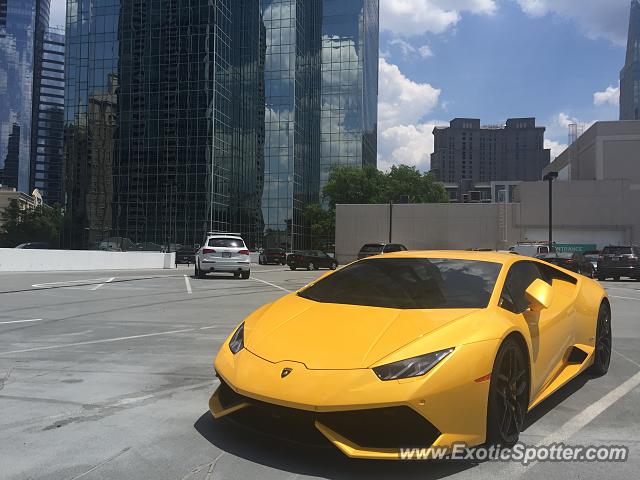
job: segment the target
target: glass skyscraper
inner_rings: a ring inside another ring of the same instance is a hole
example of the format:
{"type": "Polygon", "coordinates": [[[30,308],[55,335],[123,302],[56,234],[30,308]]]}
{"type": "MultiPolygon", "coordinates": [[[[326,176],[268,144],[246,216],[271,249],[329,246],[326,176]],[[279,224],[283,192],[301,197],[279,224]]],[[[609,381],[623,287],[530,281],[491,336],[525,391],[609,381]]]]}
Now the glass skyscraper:
{"type": "Polygon", "coordinates": [[[46,204],[63,204],[62,189],[64,105],[64,31],[55,29],[48,29],[44,36],[42,55],[42,61],[40,65],[40,79],[39,90],[34,92],[35,97],[32,134],[31,153],[30,184],[32,188],[38,188],[46,204]]]}
{"type": "Polygon", "coordinates": [[[68,0],[66,46],[67,77],[65,112],[65,183],[66,205],[73,221],[66,240],[75,247],[103,245],[153,249],[200,243],[208,230],[240,232],[249,246],[280,246],[299,249],[309,245],[309,229],[303,213],[306,205],[320,200],[321,170],[335,164],[375,163],[375,141],[377,98],[377,0],[343,1],[288,0],[68,0]],[[345,45],[345,57],[331,55],[337,45],[345,45]],[[323,50],[329,50],[328,63],[323,64],[323,50]],[[323,141],[328,144],[324,161],[321,150],[323,141]],[[323,116],[337,121],[322,125],[323,116]],[[327,84],[323,78],[325,67],[329,75],[327,84]]]}
{"type": "Polygon", "coordinates": [[[640,0],[632,0],[631,5],[626,58],[625,65],[620,74],[620,120],[640,120],[640,0]]]}
{"type": "Polygon", "coordinates": [[[264,61],[264,28],[261,23],[258,0],[96,0],[92,2],[69,0],[67,18],[67,53],[68,71],[65,114],[66,195],[73,222],[66,240],[76,247],[93,246],[107,240],[122,248],[156,249],[199,243],[208,230],[240,229],[249,244],[255,235],[259,218],[260,177],[264,123],[254,120],[265,110],[261,72],[264,61]]]}
{"type": "Polygon", "coordinates": [[[323,0],[322,50],[321,149],[321,188],[325,185],[331,168],[336,165],[361,166],[367,164],[376,165],[377,147],[377,112],[379,40],[379,0],[323,0]]]}
{"type": "Polygon", "coordinates": [[[0,183],[26,192],[29,187],[30,153],[32,138],[32,116],[37,110],[38,101],[34,101],[34,93],[40,90],[40,74],[38,66],[41,62],[43,41],[49,18],[49,0],[0,0],[0,183]]]}

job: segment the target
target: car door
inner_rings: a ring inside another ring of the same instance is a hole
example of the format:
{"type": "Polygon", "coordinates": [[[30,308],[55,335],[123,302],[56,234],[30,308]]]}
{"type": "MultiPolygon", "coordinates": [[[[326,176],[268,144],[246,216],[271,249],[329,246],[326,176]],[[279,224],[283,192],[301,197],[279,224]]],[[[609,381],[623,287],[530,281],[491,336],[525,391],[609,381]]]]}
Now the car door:
{"type": "Polygon", "coordinates": [[[564,290],[561,297],[554,288],[554,296],[550,307],[539,312],[533,312],[529,309],[525,294],[526,289],[535,279],[540,279],[552,285],[554,281],[552,273],[555,269],[537,262],[524,260],[514,263],[509,270],[501,296],[500,306],[509,312],[515,317],[520,317],[526,324],[530,334],[532,350],[531,381],[531,398],[535,398],[550,382],[559,372],[568,349],[573,345],[574,317],[568,310],[570,302],[568,303],[564,290]]]}

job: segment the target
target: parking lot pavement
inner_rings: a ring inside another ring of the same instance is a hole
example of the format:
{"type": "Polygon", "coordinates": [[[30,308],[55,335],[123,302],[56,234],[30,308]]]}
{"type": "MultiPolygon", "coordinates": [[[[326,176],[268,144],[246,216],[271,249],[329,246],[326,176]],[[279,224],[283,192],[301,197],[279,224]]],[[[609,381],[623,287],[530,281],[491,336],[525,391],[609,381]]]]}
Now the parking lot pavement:
{"type": "Polygon", "coordinates": [[[206,402],[217,384],[211,363],[218,347],[237,324],[254,309],[300,287],[318,276],[320,272],[290,271],[282,266],[253,266],[251,280],[238,280],[223,276],[195,280],[192,267],[167,271],[67,272],[0,275],[0,462],[3,479],[112,479],[133,478],[176,479],[269,479],[301,477],[343,478],[503,478],[635,478],[639,467],[640,389],[628,381],[640,372],[640,282],[606,282],[613,306],[614,355],[608,376],[598,379],[580,376],[531,413],[521,440],[530,445],[555,439],[570,444],[621,444],[630,447],[630,460],[625,463],[539,463],[528,467],[499,463],[422,463],[366,462],[349,460],[333,448],[310,447],[284,442],[242,428],[228,421],[213,422],[206,402]]]}

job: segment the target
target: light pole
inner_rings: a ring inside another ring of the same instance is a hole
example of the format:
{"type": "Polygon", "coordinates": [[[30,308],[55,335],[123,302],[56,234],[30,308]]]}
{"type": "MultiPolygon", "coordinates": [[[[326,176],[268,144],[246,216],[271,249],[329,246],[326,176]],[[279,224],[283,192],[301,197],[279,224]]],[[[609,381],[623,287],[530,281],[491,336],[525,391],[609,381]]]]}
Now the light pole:
{"type": "Polygon", "coordinates": [[[553,182],[558,176],[558,172],[548,172],[543,178],[543,180],[547,181],[549,186],[548,195],[548,209],[549,207],[548,216],[549,250],[550,252],[553,242],[553,192],[552,188],[553,182]]]}

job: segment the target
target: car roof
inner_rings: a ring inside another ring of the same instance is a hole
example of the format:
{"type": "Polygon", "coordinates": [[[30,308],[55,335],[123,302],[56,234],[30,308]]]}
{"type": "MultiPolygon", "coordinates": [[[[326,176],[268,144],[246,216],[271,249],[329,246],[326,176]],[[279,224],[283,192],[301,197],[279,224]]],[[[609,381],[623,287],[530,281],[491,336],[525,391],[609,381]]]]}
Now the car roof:
{"type": "Polygon", "coordinates": [[[536,260],[536,259],[510,253],[497,252],[493,251],[488,252],[484,251],[437,250],[430,250],[412,251],[405,251],[389,253],[382,256],[370,257],[360,261],[374,261],[381,258],[430,258],[449,259],[470,260],[491,262],[505,264],[510,264],[524,260],[536,260]]]}

